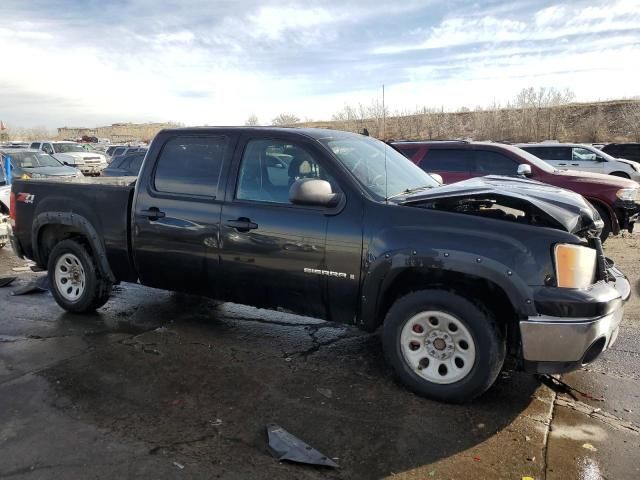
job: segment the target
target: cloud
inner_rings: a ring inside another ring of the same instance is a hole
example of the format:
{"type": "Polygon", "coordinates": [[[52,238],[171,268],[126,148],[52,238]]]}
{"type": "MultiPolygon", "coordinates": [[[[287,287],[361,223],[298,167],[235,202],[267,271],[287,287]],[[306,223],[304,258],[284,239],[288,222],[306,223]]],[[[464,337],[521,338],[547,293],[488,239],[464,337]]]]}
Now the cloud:
{"type": "Polygon", "coordinates": [[[504,99],[530,84],[574,88],[580,99],[639,94],[633,81],[640,69],[640,0],[618,0],[611,4],[590,0],[553,4],[546,0],[519,0],[470,6],[462,0],[446,2],[412,0],[404,2],[327,0],[311,4],[297,0],[282,2],[258,0],[166,0],[160,8],[155,0],[114,0],[107,2],[81,2],[77,0],[25,0],[20,2],[0,1],[0,43],[3,64],[12,68],[0,68],[0,118],[7,123],[56,126],[132,121],[171,120],[192,124],[241,124],[253,112],[265,123],[283,111],[317,119],[328,118],[346,102],[369,102],[383,83],[387,86],[387,98],[395,109],[435,103],[450,107],[483,104],[495,98],[504,99]]]}

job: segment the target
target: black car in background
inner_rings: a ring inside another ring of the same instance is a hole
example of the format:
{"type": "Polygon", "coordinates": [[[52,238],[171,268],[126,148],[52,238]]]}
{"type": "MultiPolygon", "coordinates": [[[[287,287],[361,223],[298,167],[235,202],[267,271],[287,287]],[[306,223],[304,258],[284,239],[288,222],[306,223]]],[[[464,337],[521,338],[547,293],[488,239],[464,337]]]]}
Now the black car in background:
{"type": "Polygon", "coordinates": [[[601,150],[606,153],[614,157],[619,158],[640,162],[640,143],[611,143],[604,146],[601,150]]]}
{"type": "Polygon", "coordinates": [[[136,152],[128,155],[116,157],[109,165],[109,166],[102,171],[101,175],[110,177],[127,176],[137,176],[141,167],[146,151],[142,151],[140,152],[136,152]]]}

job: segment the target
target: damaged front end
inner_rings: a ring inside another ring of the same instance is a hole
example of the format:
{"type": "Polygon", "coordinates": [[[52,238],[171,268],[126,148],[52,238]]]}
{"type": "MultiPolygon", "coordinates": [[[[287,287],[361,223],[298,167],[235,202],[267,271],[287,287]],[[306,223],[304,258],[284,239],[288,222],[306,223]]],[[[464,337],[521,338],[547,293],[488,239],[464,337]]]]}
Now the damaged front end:
{"type": "Polygon", "coordinates": [[[597,211],[579,194],[528,179],[496,176],[488,176],[475,178],[407,196],[400,203],[417,207],[484,217],[536,226],[560,229],[583,238],[597,238],[602,230],[604,224],[597,211]]]}

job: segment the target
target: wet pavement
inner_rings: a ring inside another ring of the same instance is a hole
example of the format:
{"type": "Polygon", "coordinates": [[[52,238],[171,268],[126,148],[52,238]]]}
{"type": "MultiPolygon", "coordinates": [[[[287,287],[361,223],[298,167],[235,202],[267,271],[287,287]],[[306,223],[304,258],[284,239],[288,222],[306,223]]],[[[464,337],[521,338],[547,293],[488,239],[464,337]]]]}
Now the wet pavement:
{"type": "MultiPolygon", "coordinates": [[[[562,376],[562,380],[588,395],[557,393],[530,376],[506,369],[489,392],[471,404],[454,407],[416,397],[397,384],[384,364],[379,337],[341,325],[129,285],[117,286],[113,297],[96,315],[82,316],[62,312],[49,293],[13,297],[9,293],[42,273],[18,272],[19,279],[12,286],[0,289],[0,478],[231,478],[354,479],[363,478],[450,479],[454,478],[555,479],[638,478],[640,470],[640,303],[634,295],[617,344],[587,369],[562,376]],[[274,422],[335,460],[341,466],[337,470],[278,462],[268,453],[266,425],[274,422]]],[[[605,248],[637,286],[640,276],[639,235],[609,240],[605,248]]],[[[25,264],[5,249],[0,250],[0,277],[25,264]]]]}

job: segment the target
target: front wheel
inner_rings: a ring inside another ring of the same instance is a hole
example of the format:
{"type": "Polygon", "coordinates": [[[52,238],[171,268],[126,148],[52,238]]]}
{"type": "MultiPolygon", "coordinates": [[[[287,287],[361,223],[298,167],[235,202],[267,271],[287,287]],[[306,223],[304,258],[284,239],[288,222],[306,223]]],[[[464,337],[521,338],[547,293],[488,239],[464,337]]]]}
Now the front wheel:
{"type": "Polygon", "coordinates": [[[603,220],[604,224],[600,237],[601,242],[604,243],[607,239],[611,233],[612,227],[612,221],[610,216],[607,210],[602,206],[598,204],[595,204],[594,207],[597,211],[602,220],[603,220]]]}
{"type": "Polygon", "coordinates": [[[441,401],[458,403],[470,400],[485,392],[495,381],[503,364],[505,356],[505,343],[495,320],[491,314],[483,308],[452,292],[437,290],[424,290],[410,293],[398,299],[392,306],[386,316],[383,329],[383,347],[388,362],[402,383],[419,395],[441,401]]]}
{"type": "Polygon", "coordinates": [[[53,248],[48,261],[48,274],[51,291],[54,298],[61,307],[70,312],[79,313],[91,312],[102,306],[108,301],[112,286],[110,282],[103,278],[92,256],[83,245],[75,240],[68,239],[60,242],[53,248]]]}

